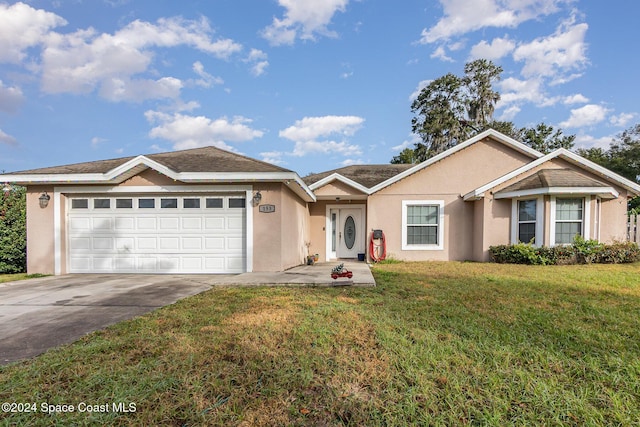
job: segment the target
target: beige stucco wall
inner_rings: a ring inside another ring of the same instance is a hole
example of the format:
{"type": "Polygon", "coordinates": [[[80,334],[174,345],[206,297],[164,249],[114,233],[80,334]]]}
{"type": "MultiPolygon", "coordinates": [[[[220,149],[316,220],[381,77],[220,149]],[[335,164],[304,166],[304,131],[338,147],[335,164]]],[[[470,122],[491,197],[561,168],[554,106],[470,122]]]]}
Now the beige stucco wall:
{"type": "Polygon", "coordinates": [[[314,190],[314,194],[318,197],[323,197],[327,196],[332,197],[335,201],[335,197],[345,198],[363,196],[366,194],[340,181],[332,181],[332,182],[314,190]]]}
{"type": "Polygon", "coordinates": [[[166,176],[155,170],[151,169],[147,169],[139,174],[132,177],[120,184],[120,186],[161,186],[180,185],[184,185],[184,183],[180,181],[176,181],[166,176]]]}
{"type": "Polygon", "coordinates": [[[618,199],[602,200],[601,205],[600,236],[600,241],[607,243],[618,241],[626,241],[627,223],[627,191],[621,191],[618,199]]]}
{"type": "Polygon", "coordinates": [[[457,260],[484,259],[485,246],[491,242],[504,238],[502,231],[496,231],[506,222],[506,235],[508,240],[510,206],[506,207],[506,203],[488,203],[466,202],[462,200],[463,195],[531,161],[531,158],[489,138],[464,149],[370,196],[367,217],[368,229],[384,229],[387,243],[387,253],[394,258],[405,260],[457,260]],[[444,246],[442,250],[402,250],[402,200],[444,200],[444,246]],[[480,214],[485,218],[491,215],[495,216],[495,220],[490,225],[475,216],[480,214]]]}
{"type": "Polygon", "coordinates": [[[28,186],[26,193],[27,227],[27,272],[30,274],[54,274],[55,269],[54,262],[54,209],[53,186],[28,186]],[[39,203],[39,198],[44,190],[51,196],[48,206],[45,208],[40,208],[39,203]]]}
{"type": "Polygon", "coordinates": [[[261,205],[268,204],[275,206],[275,212],[269,213],[259,212],[259,206],[253,206],[253,220],[254,238],[253,271],[281,271],[304,263],[307,255],[307,249],[306,244],[309,240],[310,227],[307,203],[303,201],[284,184],[278,183],[264,183],[256,185],[255,189],[260,191],[262,195],[261,205]]]}

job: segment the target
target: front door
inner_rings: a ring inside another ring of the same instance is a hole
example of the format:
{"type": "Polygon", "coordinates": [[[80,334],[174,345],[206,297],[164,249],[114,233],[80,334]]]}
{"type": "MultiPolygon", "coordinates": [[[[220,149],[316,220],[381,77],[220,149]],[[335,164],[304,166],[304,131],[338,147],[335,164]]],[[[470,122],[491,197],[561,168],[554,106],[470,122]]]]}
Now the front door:
{"type": "Polygon", "coordinates": [[[363,244],[364,240],[362,225],[362,209],[358,208],[337,208],[330,210],[330,220],[331,226],[330,230],[331,236],[331,258],[357,258],[358,253],[364,252],[364,248],[363,244]]]}

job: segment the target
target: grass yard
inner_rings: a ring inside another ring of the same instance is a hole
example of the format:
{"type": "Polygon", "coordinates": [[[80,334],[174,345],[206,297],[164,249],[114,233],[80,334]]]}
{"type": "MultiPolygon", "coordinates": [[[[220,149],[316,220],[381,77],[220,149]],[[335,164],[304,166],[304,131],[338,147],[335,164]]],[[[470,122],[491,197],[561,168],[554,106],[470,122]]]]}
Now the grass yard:
{"type": "Polygon", "coordinates": [[[0,274],[0,283],[23,280],[33,278],[44,277],[47,275],[37,274],[18,273],[16,274],[0,274]]]}
{"type": "Polygon", "coordinates": [[[378,288],[219,288],[89,336],[76,343],[47,353],[32,361],[0,368],[0,402],[36,403],[38,413],[0,414],[0,425],[162,425],[185,426],[214,425],[343,425],[364,426],[449,425],[640,425],[640,265],[534,266],[434,262],[379,265],[374,270],[378,288]],[[77,412],[79,403],[95,405],[135,404],[135,412],[77,412]],[[41,403],[76,405],[75,413],[42,414],[41,403]]]}

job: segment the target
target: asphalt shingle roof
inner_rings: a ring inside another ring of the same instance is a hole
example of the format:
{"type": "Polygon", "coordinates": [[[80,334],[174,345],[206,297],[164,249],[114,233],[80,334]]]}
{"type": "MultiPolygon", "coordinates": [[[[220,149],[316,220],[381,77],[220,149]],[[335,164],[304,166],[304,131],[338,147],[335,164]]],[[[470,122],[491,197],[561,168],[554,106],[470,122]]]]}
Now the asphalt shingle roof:
{"type": "Polygon", "coordinates": [[[600,181],[586,176],[576,171],[569,169],[543,169],[534,174],[519,181],[501,190],[501,193],[551,187],[608,187],[611,186],[600,181]]]}
{"type": "MultiPolygon", "coordinates": [[[[291,172],[290,170],[251,158],[210,146],[200,148],[171,152],[152,154],[144,156],[178,172],[291,172]]],[[[123,157],[123,158],[104,160],[28,170],[11,173],[16,175],[25,174],[70,174],[105,173],[135,158],[136,157],[123,157]]]]}
{"type": "Polygon", "coordinates": [[[368,188],[370,188],[414,166],[414,164],[384,164],[380,165],[354,165],[306,176],[302,179],[308,186],[323,179],[335,173],[339,174],[368,188]]]}

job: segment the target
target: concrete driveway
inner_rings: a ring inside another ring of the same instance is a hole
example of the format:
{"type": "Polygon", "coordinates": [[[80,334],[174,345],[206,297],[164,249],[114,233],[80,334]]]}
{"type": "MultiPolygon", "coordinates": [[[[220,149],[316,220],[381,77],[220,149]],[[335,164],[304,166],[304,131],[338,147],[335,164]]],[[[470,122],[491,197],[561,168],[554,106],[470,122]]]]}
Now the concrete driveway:
{"type": "Polygon", "coordinates": [[[338,262],[316,264],[312,266],[298,266],[283,272],[263,273],[246,273],[234,275],[156,275],[124,274],[76,274],[35,279],[0,284],[0,365],[38,355],[53,347],[72,342],[86,334],[118,322],[146,313],[217,286],[375,286],[375,281],[368,265],[362,262],[345,262],[345,267],[354,273],[352,279],[340,278],[334,281],[330,276],[331,270],[338,262]]]}
{"type": "Polygon", "coordinates": [[[53,347],[72,342],[88,333],[173,303],[182,298],[197,294],[211,288],[201,276],[101,274],[84,274],[41,278],[0,284],[0,365],[35,356],[53,347]]]}

